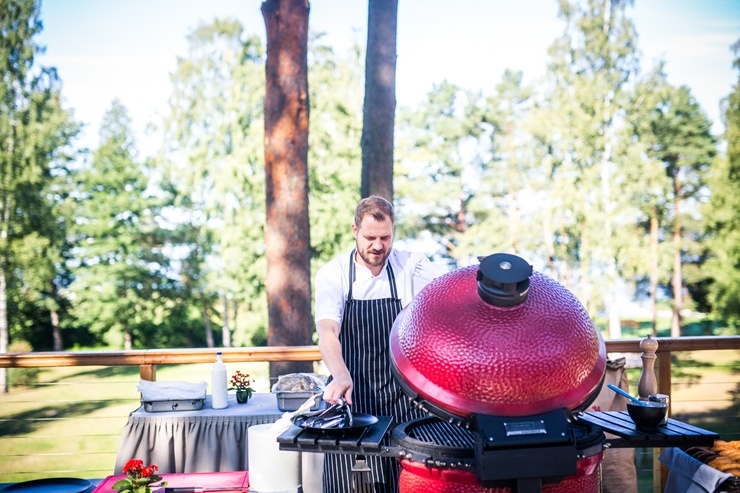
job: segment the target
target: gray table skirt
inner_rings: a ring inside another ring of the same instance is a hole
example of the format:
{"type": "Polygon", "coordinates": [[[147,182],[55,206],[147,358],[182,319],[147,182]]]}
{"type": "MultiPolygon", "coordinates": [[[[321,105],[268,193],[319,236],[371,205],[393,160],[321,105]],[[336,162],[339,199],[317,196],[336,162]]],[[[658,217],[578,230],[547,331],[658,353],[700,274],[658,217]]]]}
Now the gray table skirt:
{"type": "Polygon", "coordinates": [[[121,474],[125,463],[131,459],[141,459],[146,465],[157,464],[160,473],[212,472],[225,471],[248,471],[248,428],[253,425],[273,423],[284,414],[277,409],[276,397],[271,394],[255,394],[247,404],[237,404],[234,394],[229,394],[229,407],[221,410],[213,410],[208,396],[203,409],[199,411],[157,412],[146,412],[141,407],[131,414],[123,430],[116,459],[115,474],[121,474]]]}

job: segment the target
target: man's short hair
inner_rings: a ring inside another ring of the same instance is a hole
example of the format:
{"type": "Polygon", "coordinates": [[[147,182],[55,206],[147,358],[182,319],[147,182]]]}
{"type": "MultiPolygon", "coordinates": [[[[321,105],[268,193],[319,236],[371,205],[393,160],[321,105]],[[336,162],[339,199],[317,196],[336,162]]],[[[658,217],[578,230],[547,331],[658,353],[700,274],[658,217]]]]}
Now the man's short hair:
{"type": "Polygon", "coordinates": [[[354,221],[356,226],[359,228],[362,220],[365,216],[369,214],[378,221],[382,221],[388,218],[394,223],[394,214],[393,205],[387,200],[379,196],[370,196],[363,199],[357,204],[354,221]]]}

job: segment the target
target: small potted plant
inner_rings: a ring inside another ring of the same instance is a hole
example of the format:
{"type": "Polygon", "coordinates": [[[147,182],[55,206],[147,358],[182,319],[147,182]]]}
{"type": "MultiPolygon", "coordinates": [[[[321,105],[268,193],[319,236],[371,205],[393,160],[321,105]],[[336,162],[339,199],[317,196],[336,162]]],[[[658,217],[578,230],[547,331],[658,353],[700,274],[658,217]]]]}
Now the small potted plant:
{"type": "Polygon", "coordinates": [[[236,394],[237,402],[241,404],[247,402],[251,397],[255,390],[251,386],[250,374],[244,374],[237,370],[234,375],[232,375],[230,382],[232,386],[228,390],[236,390],[236,394]]]}
{"type": "Polygon", "coordinates": [[[144,466],[143,460],[135,459],[131,459],[125,465],[122,472],[128,476],[118,481],[113,485],[113,489],[119,493],[152,493],[151,487],[157,488],[166,486],[168,482],[162,481],[162,477],[156,474],[158,467],[153,464],[149,466],[144,466]],[[153,484],[161,481],[161,484],[153,484]]]}

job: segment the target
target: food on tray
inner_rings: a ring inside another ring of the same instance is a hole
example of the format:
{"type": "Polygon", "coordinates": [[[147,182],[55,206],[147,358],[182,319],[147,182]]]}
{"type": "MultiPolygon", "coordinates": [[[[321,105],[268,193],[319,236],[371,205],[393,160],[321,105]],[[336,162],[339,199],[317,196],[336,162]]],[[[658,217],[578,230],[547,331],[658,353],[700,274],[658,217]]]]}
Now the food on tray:
{"type": "Polygon", "coordinates": [[[320,376],[306,373],[293,373],[291,374],[283,375],[279,376],[277,383],[273,387],[273,392],[322,392],[324,387],[324,381],[320,376]]]}
{"type": "Polygon", "coordinates": [[[731,443],[723,440],[715,440],[714,444],[712,448],[715,452],[721,451],[722,450],[733,449],[734,447],[731,443]]]}
{"type": "Polygon", "coordinates": [[[734,461],[728,458],[724,457],[719,457],[706,464],[723,472],[729,469],[737,468],[740,464],[735,463],[734,461]]]}
{"type": "Polygon", "coordinates": [[[700,447],[696,446],[685,449],[687,454],[711,467],[723,472],[732,474],[737,477],[740,477],[740,440],[733,441],[715,440],[713,447],[700,447]]]}
{"type": "Polygon", "coordinates": [[[740,449],[730,449],[726,450],[723,450],[718,453],[722,456],[728,457],[736,461],[740,461],[740,449]]]}

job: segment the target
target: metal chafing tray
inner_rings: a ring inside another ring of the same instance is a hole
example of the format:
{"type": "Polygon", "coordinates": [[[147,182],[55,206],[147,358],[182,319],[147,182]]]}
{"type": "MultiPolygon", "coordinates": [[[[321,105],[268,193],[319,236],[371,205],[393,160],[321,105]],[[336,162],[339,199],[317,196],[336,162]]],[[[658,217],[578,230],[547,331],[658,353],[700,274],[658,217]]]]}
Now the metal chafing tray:
{"type": "Polygon", "coordinates": [[[141,401],[145,411],[148,412],[161,412],[184,411],[188,411],[201,410],[204,406],[205,398],[201,398],[199,399],[184,399],[168,400],[146,401],[141,401]]]}

